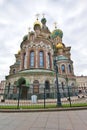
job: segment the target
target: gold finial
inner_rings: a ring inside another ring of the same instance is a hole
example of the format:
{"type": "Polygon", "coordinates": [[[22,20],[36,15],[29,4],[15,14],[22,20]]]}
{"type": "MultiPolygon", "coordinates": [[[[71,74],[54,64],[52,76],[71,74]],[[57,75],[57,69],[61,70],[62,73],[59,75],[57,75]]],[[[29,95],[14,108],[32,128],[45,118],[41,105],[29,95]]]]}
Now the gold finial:
{"type": "Polygon", "coordinates": [[[57,22],[54,22],[55,29],[57,29],[57,22]]]}
{"type": "Polygon", "coordinates": [[[43,13],[42,15],[44,19],[45,14],[43,13]]]}
{"type": "Polygon", "coordinates": [[[38,19],[40,15],[41,14],[37,14],[35,15],[37,20],[38,20],[38,19]]]}

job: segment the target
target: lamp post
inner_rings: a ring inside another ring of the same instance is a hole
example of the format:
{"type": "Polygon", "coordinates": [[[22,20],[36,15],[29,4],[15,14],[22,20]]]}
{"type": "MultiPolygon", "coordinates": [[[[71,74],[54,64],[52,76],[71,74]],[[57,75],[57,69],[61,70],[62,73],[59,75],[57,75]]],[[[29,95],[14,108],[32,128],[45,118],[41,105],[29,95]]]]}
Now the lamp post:
{"type": "Polygon", "coordinates": [[[70,108],[71,106],[71,101],[70,94],[70,90],[68,84],[68,77],[66,75],[66,84],[68,92],[68,96],[69,98],[68,99],[70,103],[70,108]]]}
{"type": "Polygon", "coordinates": [[[56,74],[56,80],[57,92],[57,106],[61,107],[59,106],[63,105],[61,103],[61,98],[60,94],[59,89],[58,76],[58,69],[57,62],[57,58],[58,57],[54,56],[54,67],[56,74]]]}

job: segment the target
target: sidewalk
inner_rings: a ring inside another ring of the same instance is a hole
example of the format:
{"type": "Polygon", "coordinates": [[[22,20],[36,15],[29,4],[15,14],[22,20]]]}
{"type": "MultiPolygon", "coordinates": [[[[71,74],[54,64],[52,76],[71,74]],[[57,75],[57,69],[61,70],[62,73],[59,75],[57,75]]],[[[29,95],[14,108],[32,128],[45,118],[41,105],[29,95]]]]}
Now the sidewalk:
{"type": "Polygon", "coordinates": [[[0,130],[87,130],[87,110],[79,110],[77,111],[61,111],[45,112],[32,112],[28,113],[30,112],[25,113],[23,112],[21,113],[17,112],[19,113],[14,112],[16,113],[0,113],[0,130]]]}

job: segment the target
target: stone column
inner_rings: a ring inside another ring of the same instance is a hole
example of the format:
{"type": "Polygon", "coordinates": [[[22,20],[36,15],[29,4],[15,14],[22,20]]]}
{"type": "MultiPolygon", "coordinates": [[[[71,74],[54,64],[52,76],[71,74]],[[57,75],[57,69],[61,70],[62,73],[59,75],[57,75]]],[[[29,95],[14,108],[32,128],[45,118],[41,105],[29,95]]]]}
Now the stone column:
{"type": "Polygon", "coordinates": [[[23,64],[24,61],[24,57],[23,59],[24,54],[25,53],[21,52],[21,59],[20,70],[23,70],[24,62],[23,64]]]}
{"type": "Polygon", "coordinates": [[[44,50],[44,67],[46,70],[47,66],[47,52],[48,51],[44,50]]]}
{"type": "Polygon", "coordinates": [[[54,59],[53,54],[53,50],[51,50],[51,69],[54,70],[54,64],[53,57],[54,59]]]}
{"type": "Polygon", "coordinates": [[[28,47],[27,52],[27,69],[31,68],[29,67],[30,61],[30,55],[29,57],[30,53],[30,49],[28,47]]]}
{"type": "Polygon", "coordinates": [[[26,56],[25,60],[26,64],[25,69],[28,69],[28,64],[27,66],[28,62],[28,45],[26,48],[26,56]]]}
{"type": "Polygon", "coordinates": [[[53,67],[51,66],[53,65],[52,54],[50,52],[50,63],[51,67],[50,65],[51,69],[50,67],[51,71],[53,67]]]}
{"type": "Polygon", "coordinates": [[[36,68],[36,49],[34,47],[34,68],[36,68]]]}
{"type": "Polygon", "coordinates": [[[24,69],[26,69],[26,53],[24,53],[24,69]]]}
{"type": "Polygon", "coordinates": [[[35,61],[36,63],[35,68],[38,68],[38,51],[36,47],[36,55],[35,59],[36,57],[35,61]]]}

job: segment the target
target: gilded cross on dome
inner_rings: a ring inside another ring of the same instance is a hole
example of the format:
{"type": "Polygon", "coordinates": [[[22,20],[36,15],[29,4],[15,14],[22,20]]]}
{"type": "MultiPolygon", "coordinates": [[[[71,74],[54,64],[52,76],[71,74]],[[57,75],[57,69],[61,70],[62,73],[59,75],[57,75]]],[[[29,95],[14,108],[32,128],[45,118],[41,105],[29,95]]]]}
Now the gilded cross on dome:
{"type": "Polygon", "coordinates": [[[37,14],[35,15],[37,20],[38,20],[38,19],[40,15],[41,14],[37,14]]]}
{"type": "Polygon", "coordinates": [[[57,22],[54,22],[55,29],[57,29],[57,22]]]}

